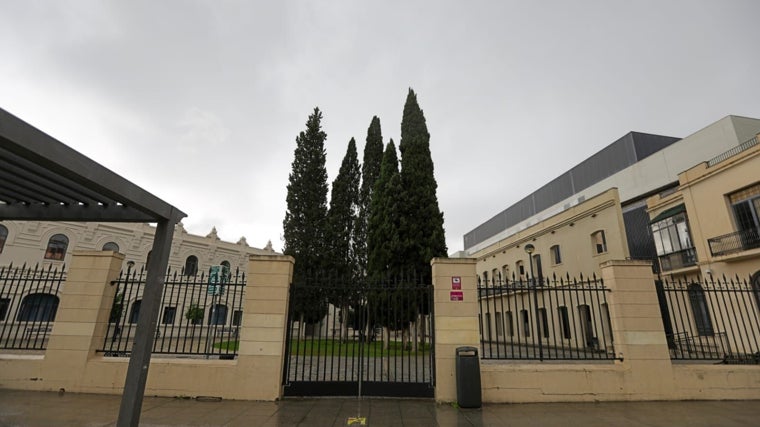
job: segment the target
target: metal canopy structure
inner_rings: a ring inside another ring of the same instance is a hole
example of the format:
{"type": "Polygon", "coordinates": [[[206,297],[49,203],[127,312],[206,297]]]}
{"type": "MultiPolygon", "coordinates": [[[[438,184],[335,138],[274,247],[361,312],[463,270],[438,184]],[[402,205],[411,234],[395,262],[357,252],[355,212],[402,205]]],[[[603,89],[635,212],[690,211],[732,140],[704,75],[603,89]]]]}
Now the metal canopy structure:
{"type": "Polygon", "coordinates": [[[4,110],[0,108],[0,220],[131,222],[157,223],[138,325],[133,349],[131,354],[118,422],[118,426],[138,426],[153,341],[153,331],[156,325],[174,227],[186,214],[94,161],[4,110]]]}
{"type": "Polygon", "coordinates": [[[175,208],[101,165],[5,111],[0,108],[0,195],[0,219],[66,221],[157,222],[163,219],[177,221],[186,215],[175,208]]]}

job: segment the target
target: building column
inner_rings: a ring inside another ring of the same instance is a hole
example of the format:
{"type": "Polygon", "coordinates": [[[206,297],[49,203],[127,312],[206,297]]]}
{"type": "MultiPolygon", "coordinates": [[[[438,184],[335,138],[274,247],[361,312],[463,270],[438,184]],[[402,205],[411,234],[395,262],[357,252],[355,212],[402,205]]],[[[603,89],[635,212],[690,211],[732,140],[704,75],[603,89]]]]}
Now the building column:
{"type": "Polygon", "coordinates": [[[65,282],[62,287],[61,296],[50,338],[45,355],[43,378],[45,389],[52,390],[64,388],[77,390],[81,386],[88,360],[96,355],[96,351],[102,346],[107,331],[110,312],[116,289],[110,283],[117,279],[124,259],[124,255],[107,251],[77,251],[72,254],[71,262],[65,282]]]}
{"type": "Polygon", "coordinates": [[[605,285],[610,291],[607,298],[616,356],[623,358],[618,362],[626,367],[625,389],[630,398],[641,400],[666,399],[674,393],[672,366],[655,287],[655,279],[649,261],[622,260],[613,260],[601,264],[602,276],[605,285]]]}
{"type": "Polygon", "coordinates": [[[466,345],[480,349],[480,341],[478,315],[476,260],[461,258],[435,258],[431,261],[434,292],[435,371],[435,400],[441,402],[456,401],[455,349],[466,345]]]}
{"type": "Polygon", "coordinates": [[[293,276],[294,258],[290,256],[260,255],[252,255],[249,259],[247,283],[243,303],[244,308],[238,354],[239,365],[250,371],[254,380],[247,385],[243,398],[253,400],[275,400],[281,397],[283,364],[285,351],[289,297],[289,287],[293,276]]]}

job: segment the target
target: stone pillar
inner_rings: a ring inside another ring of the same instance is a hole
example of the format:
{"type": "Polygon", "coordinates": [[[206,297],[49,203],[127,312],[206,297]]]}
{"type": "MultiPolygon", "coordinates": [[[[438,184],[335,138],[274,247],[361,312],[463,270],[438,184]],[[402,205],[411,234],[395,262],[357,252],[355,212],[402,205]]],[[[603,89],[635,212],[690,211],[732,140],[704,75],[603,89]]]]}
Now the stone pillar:
{"type": "Polygon", "coordinates": [[[72,254],[71,262],[62,291],[58,308],[46,353],[43,371],[44,388],[51,390],[62,388],[78,390],[82,385],[88,360],[96,355],[96,351],[101,347],[108,327],[109,317],[116,289],[110,283],[117,279],[124,259],[124,255],[108,251],[77,251],[72,254]]]}
{"type": "Polygon", "coordinates": [[[243,304],[244,309],[238,355],[239,362],[250,374],[251,381],[246,386],[243,398],[254,400],[274,400],[281,397],[283,364],[287,326],[287,319],[289,296],[289,286],[292,279],[294,260],[291,256],[253,255],[249,257],[247,284],[243,304]]]}
{"type": "Polygon", "coordinates": [[[436,401],[443,402],[456,401],[455,353],[456,347],[469,346],[480,348],[480,337],[479,333],[476,264],[476,259],[454,258],[434,258],[431,262],[434,294],[435,371],[436,375],[435,392],[436,401]],[[461,289],[452,289],[452,277],[460,277],[461,289]],[[462,293],[462,301],[454,301],[456,294],[452,299],[452,291],[462,293]]]}
{"type": "Polygon", "coordinates": [[[605,286],[611,290],[607,297],[616,355],[623,358],[622,364],[626,367],[625,389],[630,399],[649,400],[667,399],[674,391],[672,367],[654,282],[650,261],[612,260],[601,264],[602,276],[605,286]]]}

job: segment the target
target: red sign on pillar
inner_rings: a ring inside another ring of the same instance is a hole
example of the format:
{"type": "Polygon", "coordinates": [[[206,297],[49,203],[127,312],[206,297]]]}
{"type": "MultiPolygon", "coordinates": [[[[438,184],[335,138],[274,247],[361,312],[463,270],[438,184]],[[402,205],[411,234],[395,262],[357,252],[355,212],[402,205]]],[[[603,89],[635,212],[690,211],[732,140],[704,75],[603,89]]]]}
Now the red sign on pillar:
{"type": "Polygon", "coordinates": [[[461,289],[461,277],[457,276],[453,276],[451,279],[452,289],[457,290],[461,289]]]}
{"type": "Polygon", "coordinates": [[[463,301],[463,292],[461,291],[451,291],[450,294],[450,300],[453,301],[463,301]]]}

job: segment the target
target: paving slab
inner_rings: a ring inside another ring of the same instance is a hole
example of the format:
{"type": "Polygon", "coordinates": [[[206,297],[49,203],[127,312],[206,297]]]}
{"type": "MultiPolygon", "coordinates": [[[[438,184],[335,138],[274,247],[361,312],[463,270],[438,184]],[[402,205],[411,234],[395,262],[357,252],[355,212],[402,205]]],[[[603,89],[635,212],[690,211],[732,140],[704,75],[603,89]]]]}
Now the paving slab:
{"type": "MultiPolygon", "coordinates": [[[[150,397],[144,399],[140,425],[149,427],[170,426],[262,426],[266,427],[301,426],[348,426],[350,421],[365,420],[369,426],[462,427],[483,426],[560,426],[581,425],[585,427],[608,426],[652,427],[695,426],[760,426],[760,395],[756,401],[706,401],[504,404],[485,404],[481,409],[463,409],[451,404],[437,404],[429,399],[288,399],[276,402],[259,402],[150,397]]],[[[0,426],[78,426],[95,427],[115,426],[121,396],[86,394],[22,391],[0,389],[0,426]]]]}

